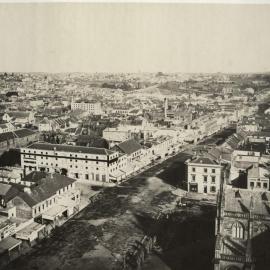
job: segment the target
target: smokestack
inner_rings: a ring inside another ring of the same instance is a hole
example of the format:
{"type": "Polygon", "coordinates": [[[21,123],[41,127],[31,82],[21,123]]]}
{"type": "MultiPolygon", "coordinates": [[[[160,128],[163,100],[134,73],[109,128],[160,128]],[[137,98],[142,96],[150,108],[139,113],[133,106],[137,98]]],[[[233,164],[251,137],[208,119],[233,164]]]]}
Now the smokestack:
{"type": "Polygon", "coordinates": [[[168,106],[168,102],[167,98],[164,98],[164,116],[166,120],[167,118],[167,112],[168,106]]]}

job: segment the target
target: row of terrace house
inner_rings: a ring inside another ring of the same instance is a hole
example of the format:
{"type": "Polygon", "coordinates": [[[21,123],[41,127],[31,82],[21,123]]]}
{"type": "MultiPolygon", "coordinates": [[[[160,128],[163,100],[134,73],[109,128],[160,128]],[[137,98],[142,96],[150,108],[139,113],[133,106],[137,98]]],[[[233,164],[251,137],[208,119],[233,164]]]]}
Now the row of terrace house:
{"type": "Polygon", "coordinates": [[[20,244],[25,243],[32,245],[37,239],[45,237],[55,226],[60,226],[71,216],[79,211],[80,197],[80,192],[75,185],[76,180],[67,177],[59,174],[52,174],[41,172],[33,172],[21,179],[21,181],[15,184],[11,183],[0,183],[0,231],[1,235],[0,242],[0,256],[10,255],[14,249],[20,250],[20,244]]]}

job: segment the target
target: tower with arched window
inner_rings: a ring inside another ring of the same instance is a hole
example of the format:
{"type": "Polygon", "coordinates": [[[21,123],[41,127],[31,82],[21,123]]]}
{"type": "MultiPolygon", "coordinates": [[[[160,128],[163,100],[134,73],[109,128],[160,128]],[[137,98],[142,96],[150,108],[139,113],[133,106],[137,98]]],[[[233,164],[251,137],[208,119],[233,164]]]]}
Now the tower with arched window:
{"type": "Polygon", "coordinates": [[[269,230],[270,226],[270,192],[255,190],[229,188],[225,188],[218,197],[218,206],[216,222],[216,240],[214,266],[214,270],[255,270],[267,267],[262,269],[270,269],[270,234],[269,230]],[[269,242],[269,246],[265,244],[269,242]]]}

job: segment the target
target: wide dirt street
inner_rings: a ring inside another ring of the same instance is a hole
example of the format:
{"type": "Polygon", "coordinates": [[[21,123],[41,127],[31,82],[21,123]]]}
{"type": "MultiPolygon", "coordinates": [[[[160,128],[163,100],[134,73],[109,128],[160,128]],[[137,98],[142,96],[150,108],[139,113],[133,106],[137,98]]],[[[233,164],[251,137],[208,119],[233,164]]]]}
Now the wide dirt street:
{"type": "Polygon", "coordinates": [[[147,218],[162,210],[173,206],[178,197],[171,193],[175,188],[173,185],[181,183],[184,179],[184,161],[191,156],[185,153],[181,153],[176,156],[172,157],[140,174],[122,185],[104,190],[102,199],[87,207],[64,225],[56,230],[54,234],[49,238],[44,240],[32,249],[30,253],[23,255],[8,266],[7,269],[82,269],[112,269],[117,267],[125,250],[133,243],[135,239],[139,239],[144,235],[147,224],[147,218]]]}

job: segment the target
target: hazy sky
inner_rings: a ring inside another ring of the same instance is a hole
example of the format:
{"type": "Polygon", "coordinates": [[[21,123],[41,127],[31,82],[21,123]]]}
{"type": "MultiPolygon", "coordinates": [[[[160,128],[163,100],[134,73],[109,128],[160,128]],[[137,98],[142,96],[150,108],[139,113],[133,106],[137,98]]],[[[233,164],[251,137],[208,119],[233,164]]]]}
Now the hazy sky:
{"type": "Polygon", "coordinates": [[[175,4],[86,4],[0,4],[0,71],[39,72],[122,72],[155,71],[172,72],[255,72],[270,71],[270,5],[175,4]]]}

